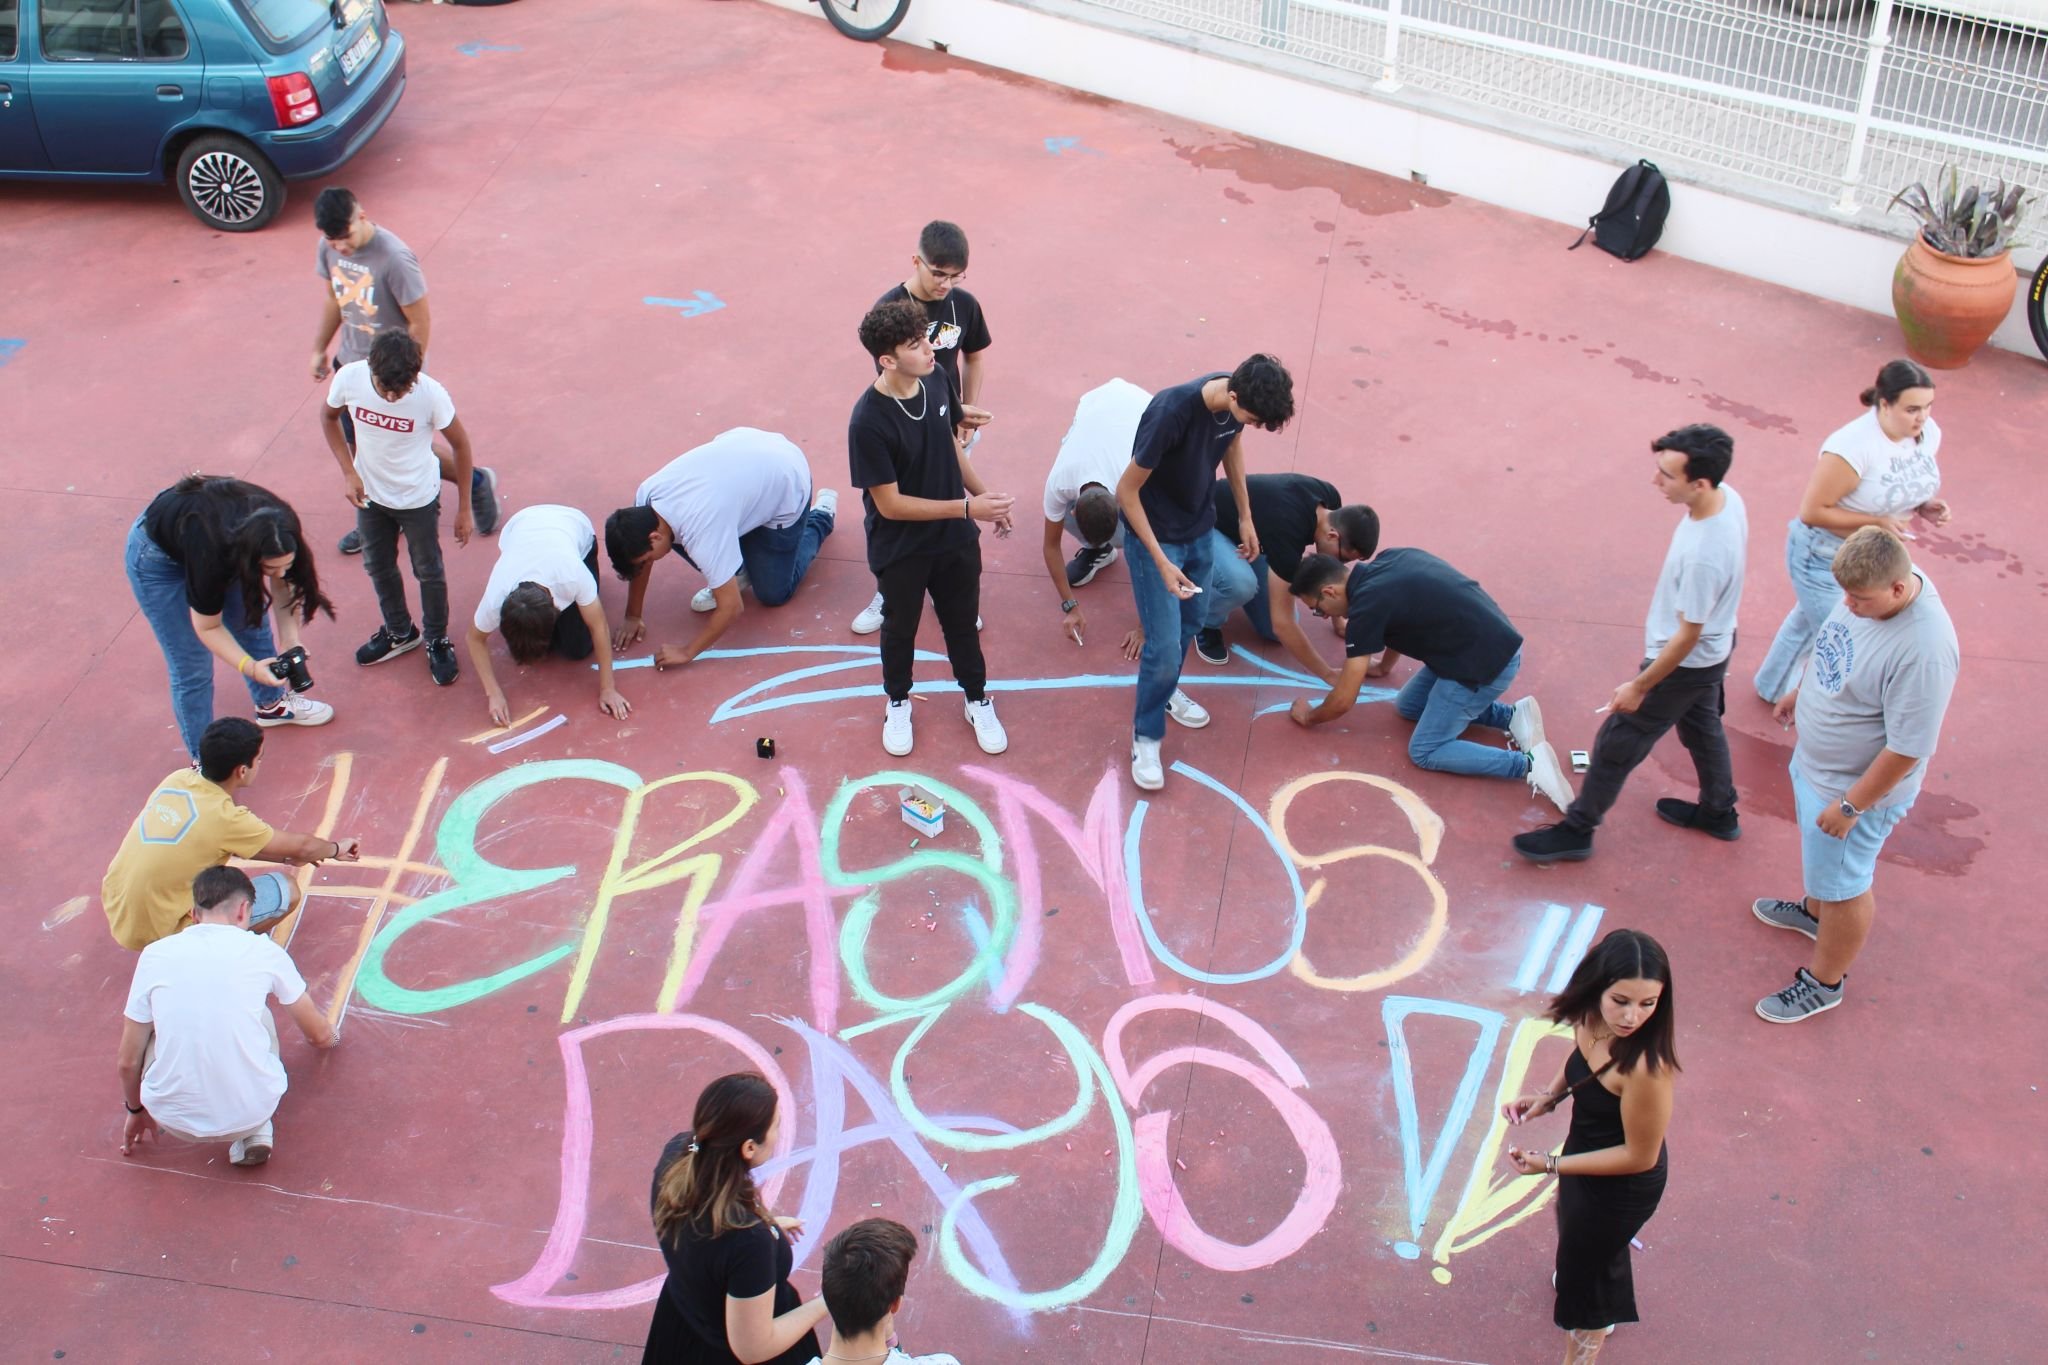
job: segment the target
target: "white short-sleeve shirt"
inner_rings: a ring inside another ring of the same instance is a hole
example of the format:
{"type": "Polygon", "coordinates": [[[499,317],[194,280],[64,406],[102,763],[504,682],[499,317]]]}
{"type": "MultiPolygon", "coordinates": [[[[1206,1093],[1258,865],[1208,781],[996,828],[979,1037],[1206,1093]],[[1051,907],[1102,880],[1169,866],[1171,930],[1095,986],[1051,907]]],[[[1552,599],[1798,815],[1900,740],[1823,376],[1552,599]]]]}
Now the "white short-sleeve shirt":
{"type": "Polygon", "coordinates": [[[451,396],[438,382],[422,372],[410,392],[395,401],[385,399],[374,387],[367,360],[344,365],[334,375],[327,401],[330,408],[348,410],[355,431],[355,466],[370,501],[391,510],[410,510],[427,506],[439,496],[442,479],[438,458],[432,448],[432,434],[451,425],[456,415],[451,396]]]}
{"type": "Polygon", "coordinates": [[[742,566],[739,537],[760,527],[787,528],[808,512],[813,481],[803,452],[783,435],[750,428],[734,428],[676,458],[639,486],[634,504],[651,507],[675,532],[677,546],[702,572],[709,587],[716,588],[732,580],[742,566]]]}
{"type": "Polygon", "coordinates": [[[1931,417],[1925,423],[1920,437],[1894,442],[1884,435],[1874,408],[1830,435],[1822,445],[1823,452],[1837,455],[1856,471],[1860,483],[1837,505],[1843,510],[1870,516],[1903,517],[1939,493],[1940,479],[1937,457],[1943,433],[1931,417]]]}
{"type": "Polygon", "coordinates": [[[269,1119],[288,1086],[283,1066],[271,1047],[271,1033],[264,1018],[269,995],[288,1007],[305,994],[305,984],[287,953],[267,936],[226,924],[200,923],[146,946],[139,957],[124,1013],[128,1019],[155,1027],[155,1056],[140,1086],[143,1104],[160,1123],[197,1138],[243,1133],[269,1119]]]}
{"type": "Polygon", "coordinates": [[[1084,395],[1078,404],[1073,422],[1062,442],[1044,488],[1044,514],[1046,521],[1062,521],[1076,506],[1082,486],[1098,482],[1113,492],[1131,458],[1137,427],[1152,395],[1126,380],[1115,377],[1084,395]]]}
{"type": "Polygon", "coordinates": [[[1646,620],[1645,658],[1656,658],[1676,633],[1679,619],[1701,626],[1699,639],[1680,665],[1687,668],[1707,667],[1727,659],[1732,650],[1745,574],[1748,529],[1745,504],[1734,488],[1723,483],[1724,505],[1716,515],[1698,520],[1686,515],[1675,529],[1646,620]]]}
{"type": "Polygon", "coordinates": [[[598,584],[584,562],[595,546],[595,529],[589,518],[578,509],[554,504],[536,504],[520,510],[503,523],[497,534],[499,554],[473,619],[477,630],[487,635],[499,629],[504,598],[522,583],[534,582],[547,590],[557,610],[589,605],[598,599],[598,584]]]}

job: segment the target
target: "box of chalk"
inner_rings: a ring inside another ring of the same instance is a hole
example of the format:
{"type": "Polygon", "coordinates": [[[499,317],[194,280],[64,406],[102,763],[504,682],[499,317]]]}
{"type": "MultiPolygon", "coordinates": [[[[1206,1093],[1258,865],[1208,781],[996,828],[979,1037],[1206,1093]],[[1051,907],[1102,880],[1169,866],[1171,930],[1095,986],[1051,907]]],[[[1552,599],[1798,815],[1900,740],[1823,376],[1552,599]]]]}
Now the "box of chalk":
{"type": "Polygon", "coordinates": [[[899,789],[902,820],[924,837],[935,837],[943,831],[945,807],[937,797],[919,786],[906,786],[899,789]]]}

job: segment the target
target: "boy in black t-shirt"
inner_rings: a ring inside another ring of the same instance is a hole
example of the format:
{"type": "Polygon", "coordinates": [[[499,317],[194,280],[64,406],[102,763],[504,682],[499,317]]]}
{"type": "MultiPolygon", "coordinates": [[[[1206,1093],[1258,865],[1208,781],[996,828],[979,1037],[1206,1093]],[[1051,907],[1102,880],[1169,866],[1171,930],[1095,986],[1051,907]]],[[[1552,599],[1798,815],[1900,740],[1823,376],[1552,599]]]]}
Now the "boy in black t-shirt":
{"type": "MultiPolygon", "coordinates": [[[[968,267],[968,243],[963,230],[951,222],[936,220],[924,226],[911,261],[911,275],[877,299],[877,305],[902,301],[919,302],[927,315],[927,335],[939,368],[945,372],[959,401],[953,415],[965,449],[970,450],[993,415],[977,405],[984,373],[983,354],[992,342],[979,301],[959,284],[968,267]]],[[[883,599],[880,589],[851,625],[855,634],[871,634],[881,627],[883,599]]]]}
{"type": "Polygon", "coordinates": [[[852,483],[863,490],[868,561],[881,588],[882,614],[880,652],[887,698],[883,742],[891,756],[908,755],[913,743],[910,700],[916,634],[925,596],[929,593],[943,633],[949,660],[966,700],[966,714],[984,753],[1003,753],[1008,739],[984,690],[987,675],[977,633],[980,568],[977,520],[992,522],[1001,536],[1009,533],[1011,496],[988,494],[955,434],[957,400],[946,373],[935,363],[922,304],[909,300],[876,305],[858,328],[862,344],[878,363],[881,373],[854,406],[848,431],[852,483]]]}
{"type": "Polygon", "coordinates": [[[1290,589],[1318,617],[1346,615],[1346,663],[1330,693],[1319,704],[1297,699],[1291,717],[1305,728],[1337,719],[1351,709],[1365,679],[1385,676],[1405,653],[1421,665],[1395,698],[1396,713],[1416,726],[1409,743],[1410,760],[1425,770],[1526,780],[1563,811],[1575,796],[1544,734],[1536,699],[1525,696],[1511,706],[1498,700],[1520,670],[1523,638],[1489,595],[1473,580],[1435,556],[1419,549],[1395,548],[1348,567],[1333,556],[1319,553],[1302,560],[1290,589]],[[1506,732],[1516,747],[1500,749],[1461,738],[1475,724],[1506,732]]]}

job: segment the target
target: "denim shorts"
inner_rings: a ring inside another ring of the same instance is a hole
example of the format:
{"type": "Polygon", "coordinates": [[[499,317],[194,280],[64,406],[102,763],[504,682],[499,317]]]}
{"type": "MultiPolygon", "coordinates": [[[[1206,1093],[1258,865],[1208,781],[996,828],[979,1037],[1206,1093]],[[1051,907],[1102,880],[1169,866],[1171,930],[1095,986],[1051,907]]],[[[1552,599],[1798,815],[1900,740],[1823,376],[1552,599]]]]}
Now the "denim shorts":
{"type": "Polygon", "coordinates": [[[1824,797],[1801,776],[1796,760],[1789,766],[1801,839],[1803,890],[1808,897],[1831,902],[1849,901],[1869,890],[1874,880],[1875,863],[1888,837],[1912,807],[1912,800],[1895,806],[1871,808],[1853,822],[1845,839],[1833,838],[1814,823],[1823,809],[1841,800],[1840,796],[1824,797]]]}
{"type": "Polygon", "coordinates": [[[253,875],[251,879],[255,893],[250,912],[250,926],[252,930],[261,929],[281,918],[290,906],[293,880],[290,874],[274,871],[253,875]]]}

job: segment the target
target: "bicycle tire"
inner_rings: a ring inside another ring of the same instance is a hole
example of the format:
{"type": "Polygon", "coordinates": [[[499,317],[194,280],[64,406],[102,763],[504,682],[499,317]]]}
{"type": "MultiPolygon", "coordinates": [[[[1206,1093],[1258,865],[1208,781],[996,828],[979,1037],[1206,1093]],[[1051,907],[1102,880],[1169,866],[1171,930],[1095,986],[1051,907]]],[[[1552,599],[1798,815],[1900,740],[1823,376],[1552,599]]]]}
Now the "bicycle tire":
{"type": "Polygon", "coordinates": [[[2033,276],[2028,289],[2025,304],[2033,339],[2044,357],[2048,359],[2048,256],[2044,256],[2042,263],[2033,276]]]}
{"type": "Polygon", "coordinates": [[[911,0],[818,0],[831,24],[845,36],[860,41],[877,41],[893,33],[907,15],[911,0]]]}

